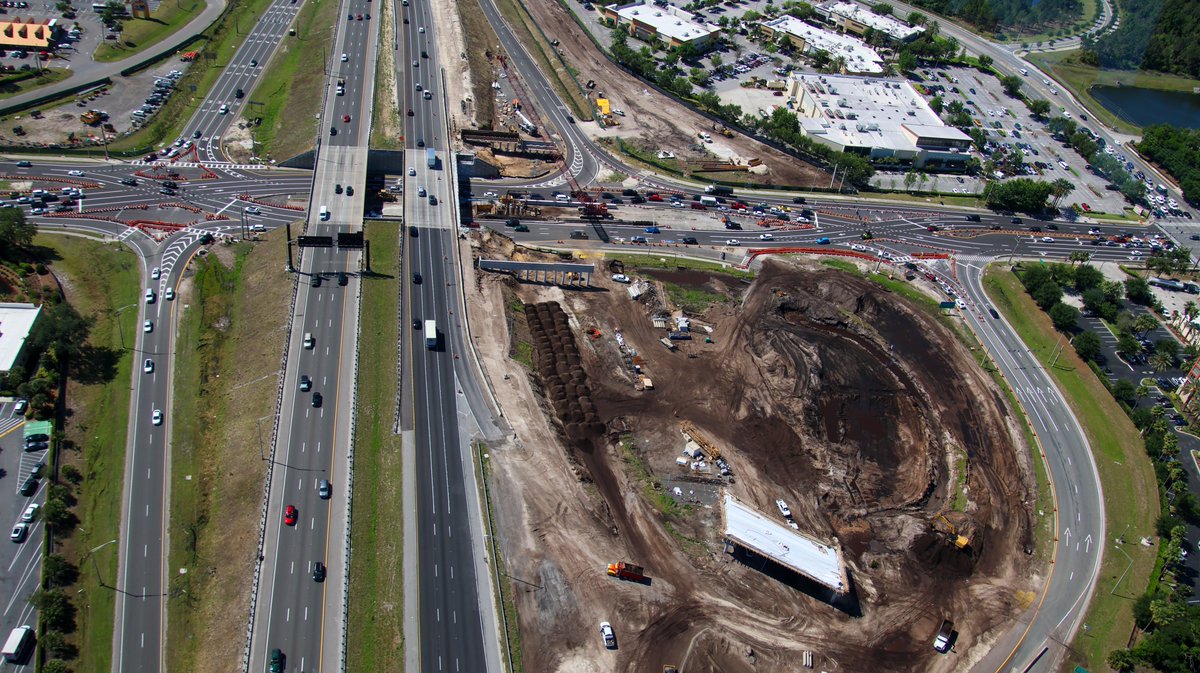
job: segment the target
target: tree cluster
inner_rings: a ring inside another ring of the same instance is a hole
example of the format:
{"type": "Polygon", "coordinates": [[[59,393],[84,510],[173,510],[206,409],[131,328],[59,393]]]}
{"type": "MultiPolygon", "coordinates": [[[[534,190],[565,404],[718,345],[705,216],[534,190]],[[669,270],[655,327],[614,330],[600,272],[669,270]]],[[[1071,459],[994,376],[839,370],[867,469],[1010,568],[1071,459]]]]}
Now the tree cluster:
{"type": "Polygon", "coordinates": [[[1071,22],[1079,17],[1083,7],[1080,0],[915,0],[912,4],[939,14],[956,17],[985,31],[995,32],[1005,28],[1023,32],[1038,32],[1046,28],[1071,22]]]}
{"type": "Polygon", "coordinates": [[[1001,182],[993,182],[988,185],[986,194],[988,207],[997,210],[1022,212],[1034,214],[1039,213],[1045,210],[1048,198],[1055,192],[1054,184],[1028,178],[1015,178],[1001,182]]]}
{"type": "Polygon", "coordinates": [[[1193,0],[1127,0],[1119,3],[1120,24],[1117,29],[1100,37],[1086,48],[1083,55],[1084,61],[1104,68],[1127,69],[1141,69],[1179,74],[1194,77],[1200,76],[1200,42],[1195,39],[1200,26],[1200,15],[1193,0]]]}
{"type": "Polygon", "coordinates": [[[845,183],[861,188],[866,186],[874,172],[874,167],[867,158],[851,153],[839,152],[825,145],[818,143],[802,133],[796,114],[784,108],[776,108],[767,119],[759,120],[748,116],[744,119],[745,123],[757,126],[765,135],[815,157],[831,165],[836,165],[840,176],[844,178],[845,183]]]}
{"type": "Polygon", "coordinates": [[[1151,161],[1161,166],[1179,182],[1185,199],[1194,205],[1200,203],[1200,130],[1178,128],[1168,125],[1154,125],[1145,129],[1142,140],[1136,144],[1140,153],[1151,161]]]}

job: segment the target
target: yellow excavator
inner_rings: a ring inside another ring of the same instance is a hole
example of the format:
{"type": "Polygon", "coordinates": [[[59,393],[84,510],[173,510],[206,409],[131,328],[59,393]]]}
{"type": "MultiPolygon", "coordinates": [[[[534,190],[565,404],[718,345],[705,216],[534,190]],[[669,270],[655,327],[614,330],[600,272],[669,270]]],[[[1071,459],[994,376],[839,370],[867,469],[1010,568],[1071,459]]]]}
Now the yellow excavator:
{"type": "Polygon", "coordinates": [[[963,535],[958,534],[958,530],[944,514],[939,514],[935,519],[935,528],[938,521],[944,522],[947,529],[945,532],[947,536],[947,541],[955,546],[956,549],[965,550],[969,548],[970,544],[969,538],[963,535]]]}

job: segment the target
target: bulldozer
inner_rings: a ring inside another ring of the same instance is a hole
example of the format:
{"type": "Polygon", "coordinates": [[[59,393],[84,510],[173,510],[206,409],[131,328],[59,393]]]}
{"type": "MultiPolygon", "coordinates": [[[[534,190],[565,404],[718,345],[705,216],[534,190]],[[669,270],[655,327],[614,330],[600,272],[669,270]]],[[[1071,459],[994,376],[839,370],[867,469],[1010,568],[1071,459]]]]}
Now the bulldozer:
{"type": "Polygon", "coordinates": [[[965,551],[969,550],[970,545],[970,541],[967,536],[960,534],[959,528],[954,525],[944,514],[938,514],[934,520],[934,528],[946,536],[947,543],[953,545],[956,549],[965,551]],[[944,524],[944,527],[938,524],[944,524]]]}

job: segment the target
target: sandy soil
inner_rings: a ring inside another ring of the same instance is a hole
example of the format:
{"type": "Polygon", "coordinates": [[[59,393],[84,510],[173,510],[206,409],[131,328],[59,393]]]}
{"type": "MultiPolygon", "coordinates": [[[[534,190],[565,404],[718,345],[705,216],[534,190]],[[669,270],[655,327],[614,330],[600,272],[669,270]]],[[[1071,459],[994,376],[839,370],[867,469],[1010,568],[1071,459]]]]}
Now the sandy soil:
{"type": "MultiPolygon", "coordinates": [[[[111,85],[84,98],[80,97],[52,108],[41,108],[42,119],[35,119],[27,112],[5,118],[0,123],[0,142],[6,145],[38,147],[68,143],[71,134],[77,139],[93,137],[100,142],[100,128],[83,125],[78,116],[90,109],[104,110],[110,114],[109,123],[113,124],[119,135],[134,130],[132,111],[138,109],[153,89],[155,78],[164,76],[172,70],[186,70],[189,64],[181,62],[177,59],[169,59],[154,67],[128,77],[116,77],[111,85]],[[12,132],[15,126],[21,126],[27,135],[18,136],[12,132]]],[[[110,143],[114,134],[106,133],[110,143]]]]}
{"type": "MultiPolygon", "coordinates": [[[[645,84],[611,64],[561,5],[553,0],[532,0],[523,4],[542,28],[546,35],[559,40],[566,59],[577,71],[576,78],[582,82],[593,80],[598,81],[597,91],[603,91],[613,102],[614,106],[624,109],[627,114],[613,133],[628,137],[640,137],[659,149],[669,150],[684,160],[697,160],[706,158],[704,154],[689,149],[697,142],[697,131],[714,131],[712,122],[681,104],[648,90],[645,84]]],[[[714,154],[748,161],[753,158],[761,159],[767,170],[756,179],[764,184],[828,185],[828,173],[744,136],[724,138],[713,133],[714,144],[709,146],[714,154]]],[[[584,124],[583,128],[592,128],[597,136],[608,135],[593,124],[584,124]]]]}
{"type": "MultiPolygon", "coordinates": [[[[520,614],[527,671],[658,671],[666,663],[691,671],[793,670],[800,651],[813,650],[818,671],[945,671],[966,668],[1026,603],[1032,579],[1022,551],[1030,535],[1028,452],[999,392],[952,335],[904,301],[859,278],[825,268],[771,264],[751,283],[694,271],[662,271],[645,278],[657,290],[638,303],[605,279],[593,293],[517,283],[505,276],[481,275],[471,308],[474,331],[503,337],[477,341],[515,437],[493,450],[498,525],[520,614]],[[720,486],[767,514],[780,496],[788,501],[803,532],[842,546],[854,591],[849,598],[833,599],[788,572],[764,572],[722,553],[719,512],[712,507],[720,486]],[[651,326],[651,313],[672,310],[668,286],[726,296],[696,320],[713,328],[714,344],[695,340],[676,353],[654,343],[666,333],[651,326]],[[674,463],[684,444],[677,425],[686,418],[720,445],[735,475],[730,481],[697,477],[674,463]],[[657,387],[640,393],[613,336],[618,328],[657,387]],[[606,577],[603,565],[619,559],[644,565],[653,581],[643,586],[606,577]],[[952,616],[960,633],[955,653],[943,658],[929,646],[943,616],[952,616]],[[972,540],[969,554],[955,550],[931,522],[942,511],[972,540]],[[530,373],[508,356],[520,341],[535,344],[535,371],[530,373]],[[605,618],[615,624],[620,649],[603,651],[595,625],[605,618]],[[671,484],[683,484],[684,495],[665,518],[656,507],[671,484]],[[958,484],[965,484],[965,511],[949,512],[958,484]],[[505,312],[517,297],[526,302],[524,313],[505,312]]],[[[515,254],[507,239],[485,232],[474,242],[491,257],[515,254]]]]}

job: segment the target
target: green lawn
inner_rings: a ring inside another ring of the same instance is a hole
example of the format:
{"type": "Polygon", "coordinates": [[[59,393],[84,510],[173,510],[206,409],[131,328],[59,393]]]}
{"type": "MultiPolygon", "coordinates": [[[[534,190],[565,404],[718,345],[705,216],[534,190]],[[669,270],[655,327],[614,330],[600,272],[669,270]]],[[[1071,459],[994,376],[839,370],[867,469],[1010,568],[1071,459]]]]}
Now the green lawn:
{"type": "MultiPolygon", "coordinates": [[[[63,543],[60,553],[87,572],[80,572],[76,584],[66,589],[77,611],[77,629],[70,639],[79,649],[79,659],[70,663],[76,673],[106,673],[110,672],[115,596],[112,588],[117,578],[118,545],[109,543],[88,558],[88,551],[118,538],[123,490],[124,454],[127,436],[133,350],[124,350],[110,380],[86,385],[70,381],[67,392],[68,417],[64,428],[67,440],[78,449],[63,451],[59,463],[74,465],[85,475],[74,511],[80,522],[75,532],[63,543]]],[[[141,292],[140,263],[130,249],[82,238],[40,234],[34,244],[51,250],[55,258],[50,269],[69,285],[68,299],[81,315],[95,318],[90,337],[93,346],[120,349],[135,345],[141,292]]]]}
{"type": "Polygon", "coordinates": [[[1140,133],[1139,127],[1121,119],[1110,112],[1090,95],[1089,88],[1098,85],[1116,86],[1121,85],[1163,90],[1191,92],[1194,87],[1200,87],[1200,81],[1167,74],[1138,71],[1110,70],[1091,67],[1080,63],[1078,59],[1080,51],[1073,51],[1030,54],[1028,60],[1050,75],[1074,94],[1098,120],[1109,126],[1114,126],[1124,133],[1140,133]]]}
{"type": "MultiPolygon", "coordinates": [[[[325,55],[334,67],[342,66],[333,55],[333,32],[330,27],[343,19],[340,13],[340,5],[334,0],[309,0],[303,6],[294,25],[297,31],[296,38],[285,38],[270,62],[266,64],[255,88],[249,95],[245,116],[249,118],[262,117],[262,123],[254,131],[255,141],[260,145],[259,156],[284,160],[313,148],[318,131],[316,118],[323,100],[326,77],[325,68],[316,55],[325,55]]],[[[327,132],[329,123],[322,124],[322,131],[327,132]]]]}
{"type": "Polygon", "coordinates": [[[63,68],[47,67],[41,70],[40,74],[35,72],[31,74],[21,73],[0,79],[0,100],[6,99],[37,88],[63,80],[70,76],[71,71],[63,68]]]}
{"type": "Polygon", "coordinates": [[[205,10],[206,4],[203,0],[169,0],[160,3],[149,19],[132,18],[125,21],[119,40],[104,40],[96,49],[93,55],[94,60],[100,62],[114,62],[133,56],[171,36],[205,10]]]}
{"type": "MultiPolygon", "coordinates": [[[[376,56],[376,70],[370,142],[370,147],[381,149],[403,149],[403,113],[395,105],[396,82],[395,61],[391,53],[381,49],[376,56]]],[[[393,5],[385,2],[379,6],[382,25],[379,39],[382,44],[391,44],[394,38],[393,5]]]]}
{"type": "MultiPolygon", "coordinates": [[[[242,0],[226,10],[215,24],[207,29],[188,49],[201,52],[196,62],[189,68],[177,85],[178,94],[170,97],[167,102],[145,127],[133,134],[110,142],[109,149],[111,154],[139,155],[158,147],[161,143],[174,141],[182,131],[182,126],[205,98],[247,35],[250,28],[271,3],[271,0],[242,0]]],[[[286,36],[281,40],[295,40],[286,36]]]]}
{"type": "Polygon", "coordinates": [[[372,267],[377,276],[364,278],[360,314],[359,361],[372,364],[358,368],[358,406],[355,429],[354,488],[352,508],[354,551],[351,560],[347,628],[355,636],[347,641],[346,668],[353,671],[404,671],[403,588],[402,441],[393,431],[398,390],[397,363],[401,234],[392,223],[367,223],[365,232],[372,249],[372,267]]]}
{"type": "MultiPolygon", "coordinates": [[[[1056,383],[1082,425],[1095,457],[1106,501],[1106,540],[1113,541],[1120,537],[1135,542],[1143,536],[1155,538],[1154,522],[1159,512],[1158,490],[1153,469],[1137,430],[1100,381],[1069,347],[1062,352],[1053,368],[1048,365],[1060,339],[1044,313],[1040,311],[1012,273],[992,267],[985,276],[984,283],[991,302],[1005,317],[1056,383]]],[[[1105,553],[1093,599],[1084,619],[1085,626],[1072,645],[1064,671],[1076,664],[1100,671],[1108,652],[1125,646],[1133,627],[1132,602],[1145,590],[1156,560],[1157,550],[1127,543],[1105,553]]]]}

